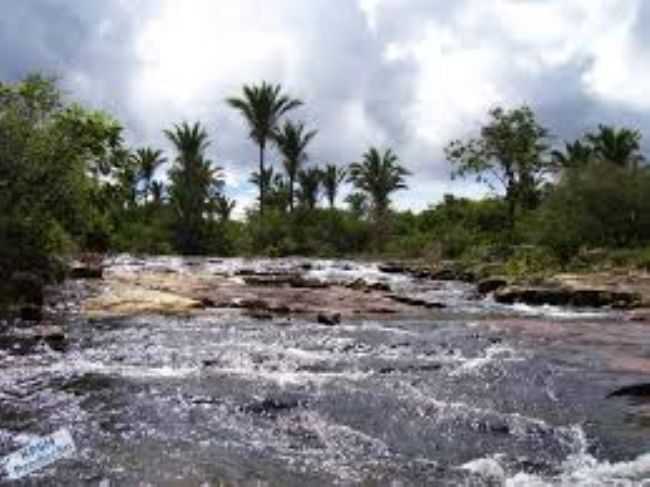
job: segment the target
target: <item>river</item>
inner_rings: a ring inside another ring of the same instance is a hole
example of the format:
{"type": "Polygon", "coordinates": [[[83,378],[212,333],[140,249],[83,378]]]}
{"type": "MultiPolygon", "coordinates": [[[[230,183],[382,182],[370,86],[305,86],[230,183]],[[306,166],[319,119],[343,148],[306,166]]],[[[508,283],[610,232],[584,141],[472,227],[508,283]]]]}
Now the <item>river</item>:
{"type": "Polygon", "coordinates": [[[107,272],[135,272],[163,266],[168,272],[189,273],[204,271],[234,275],[238,268],[301,267],[310,278],[338,282],[362,278],[386,283],[403,294],[438,301],[448,306],[422,315],[346,318],[337,326],[324,326],[308,316],[259,320],[234,309],[212,309],[189,315],[136,314],[126,317],[86,318],[77,308],[86,293],[83,281],[69,282],[57,290],[57,304],[63,314],[70,343],[64,353],[41,346],[34,353],[22,355],[0,350],[0,455],[9,454],[34,437],[67,427],[77,446],[76,455],[13,483],[0,476],[0,485],[43,486],[358,486],[650,486],[650,406],[648,398],[607,397],[615,388],[649,381],[650,325],[628,321],[618,311],[498,305],[488,298],[477,299],[473,286],[458,282],[439,282],[380,272],[375,264],[337,261],[150,258],[118,257],[108,263],[107,272]]]}

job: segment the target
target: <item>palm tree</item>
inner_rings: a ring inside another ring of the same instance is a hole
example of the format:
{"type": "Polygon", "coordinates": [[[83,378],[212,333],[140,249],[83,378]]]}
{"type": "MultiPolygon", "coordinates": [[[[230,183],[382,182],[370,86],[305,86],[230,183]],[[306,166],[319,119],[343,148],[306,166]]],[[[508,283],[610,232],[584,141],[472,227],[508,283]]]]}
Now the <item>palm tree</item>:
{"type": "Polygon", "coordinates": [[[294,186],[297,175],[303,163],[309,158],[305,148],[318,132],[314,130],[305,133],[304,124],[300,123],[295,124],[290,121],[286,121],[282,128],[276,131],[274,135],[275,140],[284,158],[283,162],[288,178],[288,192],[289,208],[293,213],[294,205],[294,186]]]}
{"type": "Polygon", "coordinates": [[[322,180],[322,171],[317,167],[313,167],[299,171],[297,175],[298,182],[300,187],[298,193],[298,197],[301,204],[311,210],[314,209],[318,201],[320,194],[320,187],[322,180]]]}
{"type": "Polygon", "coordinates": [[[641,134],[637,131],[624,128],[618,129],[610,126],[600,125],[596,134],[589,134],[585,137],[592,144],[595,155],[605,161],[621,167],[637,168],[644,158],[640,151],[641,134]]]}
{"type": "Polygon", "coordinates": [[[205,228],[205,220],[204,216],[209,210],[210,202],[224,185],[222,167],[215,166],[204,156],[209,144],[207,132],[198,122],[190,126],[186,121],[181,124],[174,126],[173,130],[165,130],[164,133],[176,148],[177,156],[169,173],[171,184],[169,190],[169,198],[177,217],[176,227],[179,245],[182,251],[186,253],[195,253],[201,251],[201,243],[205,228]]]}
{"type": "MultiPolygon", "coordinates": [[[[261,85],[251,86],[243,85],[243,96],[239,98],[235,97],[226,99],[229,105],[242,113],[249,127],[249,136],[259,147],[259,174],[264,174],[265,169],[264,160],[264,155],[267,142],[272,138],[281,117],[289,111],[301,105],[302,101],[290,97],[281,93],[281,86],[262,82],[261,85]]],[[[260,184],[260,214],[264,213],[265,193],[265,186],[260,184]]]]}
{"type": "Polygon", "coordinates": [[[365,193],[370,197],[375,218],[379,220],[387,211],[390,205],[390,195],[398,190],[407,188],[403,178],[411,173],[400,164],[398,157],[388,148],[382,155],[376,148],[372,147],[362,156],[362,162],[355,162],[350,165],[349,180],[357,189],[365,193]]]}
{"type": "Polygon", "coordinates": [[[218,214],[221,222],[225,222],[229,221],[231,216],[232,212],[236,205],[236,201],[229,199],[226,195],[221,194],[216,197],[214,201],[216,213],[218,214]]]}
{"type": "Polygon", "coordinates": [[[344,181],[347,174],[347,172],[344,168],[340,168],[333,164],[327,164],[323,172],[322,182],[324,187],[325,193],[329,202],[330,208],[334,208],[336,198],[340,184],[344,181]]]}
{"type": "Polygon", "coordinates": [[[564,169],[580,167],[584,167],[592,161],[594,156],[594,149],[588,144],[580,140],[577,140],[572,143],[566,142],[565,145],[564,150],[553,150],[551,153],[552,160],[556,167],[560,169],[564,169]]]}
{"type": "Polygon", "coordinates": [[[167,161],[161,150],[155,150],[149,147],[145,147],[137,150],[132,156],[138,170],[138,180],[144,182],[144,186],[142,190],[143,200],[146,201],[150,191],[152,179],[157,168],[167,161]]]}
{"type": "Polygon", "coordinates": [[[261,173],[256,171],[252,172],[250,177],[249,182],[259,188],[260,198],[263,193],[266,194],[271,188],[273,182],[274,174],[274,170],[272,166],[268,168],[264,168],[261,173]]]}
{"type": "Polygon", "coordinates": [[[151,194],[153,198],[153,202],[155,206],[160,206],[164,199],[164,190],[165,192],[164,184],[159,181],[155,180],[151,182],[150,189],[151,194]]]}
{"type": "Polygon", "coordinates": [[[345,202],[349,205],[349,209],[352,214],[357,218],[362,218],[368,211],[368,198],[366,194],[362,192],[352,192],[345,198],[345,202]]]}

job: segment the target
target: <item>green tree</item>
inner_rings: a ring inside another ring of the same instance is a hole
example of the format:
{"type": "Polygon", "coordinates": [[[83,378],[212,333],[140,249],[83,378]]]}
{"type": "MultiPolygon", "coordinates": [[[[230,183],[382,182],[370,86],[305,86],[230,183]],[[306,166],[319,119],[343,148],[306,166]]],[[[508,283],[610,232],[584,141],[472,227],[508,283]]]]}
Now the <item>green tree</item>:
{"type": "Polygon", "coordinates": [[[349,210],[355,218],[360,219],[367,215],[369,210],[368,197],[366,193],[358,191],[351,193],[346,196],[345,201],[349,205],[349,210]]]}
{"type": "Polygon", "coordinates": [[[552,160],[558,169],[564,169],[580,167],[584,167],[593,161],[595,156],[593,147],[591,145],[580,140],[577,140],[572,143],[566,142],[563,150],[553,150],[551,153],[552,160]]]}
{"type": "Polygon", "coordinates": [[[376,148],[372,147],[362,156],[362,161],[353,163],[349,166],[349,180],[358,190],[367,194],[371,201],[372,205],[371,209],[375,220],[379,221],[388,212],[390,205],[390,196],[397,190],[406,189],[405,178],[411,173],[401,165],[397,156],[388,148],[382,155],[376,148]]]}
{"type": "Polygon", "coordinates": [[[156,150],[149,147],[145,147],[137,150],[132,156],[135,164],[138,170],[138,183],[142,182],[143,184],[142,190],[143,200],[146,202],[151,191],[152,180],[156,170],[167,161],[163,154],[162,150],[156,150]]]}
{"type": "Polygon", "coordinates": [[[193,125],[184,122],[177,125],[171,130],[165,130],[164,133],[174,146],[177,152],[177,156],[172,167],[169,172],[170,183],[169,192],[169,198],[176,216],[176,222],[175,226],[179,251],[185,253],[194,254],[204,251],[203,240],[205,236],[206,222],[205,217],[211,209],[211,203],[224,185],[222,168],[213,165],[211,161],[206,159],[205,152],[209,144],[208,135],[204,128],[198,122],[193,125]]]}
{"type": "MultiPolygon", "coordinates": [[[[244,85],[242,98],[233,97],[227,99],[227,103],[241,113],[249,126],[249,137],[259,146],[259,170],[258,174],[263,175],[265,171],[265,162],[264,158],[266,145],[272,139],[281,117],[291,110],[303,104],[301,100],[295,99],[283,94],[280,86],[262,82],[261,84],[252,86],[244,85]]],[[[265,202],[265,185],[259,185],[260,193],[259,199],[260,203],[260,213],[263,214],[265,202]]]]}
{"type": "Polygon", "coordinates": [[[446,156],[454,168],[452,177],[463,177],[473,174],[478,182],[486,183],[492,190],[499,186],[504,190],[509,209],[508,222],[511,229],[514,225],[515,215],[518,208],[534,208],[539,200],[538,190],[544,175],[553,170],[553,164],[546,156],[549,135],[548,130],[537,122],[534,112],[526,106],[510,110],[495,108],[489,112],[490,119],[486,125],[482,127],[479,138],[472,138],[465,141],[454,140],[445,149],[446,156]]]}
{"type": "Polygon", "coordinates": [[[300,205],[312,211],[316,206],[320,197],[322,178],[322,171],[317,167],[311,167],[306,169],[299,171],[297,176],[299,185],[298,197],[300,205]]]}
{"type": "Polygon", "coordinates": [[[232,213],[236,205],[236,200],[230,199],[225,195],[221,194],[215,198],[215,210],[221,222],[226,222],[230,221],[232,213]]]}
{"type": "Polygon", "coordinates": [[[639,131],[623,128],[618,129],[614,127],[604,125],[600,125],[596,133],[587,134],[586,139],[591,143],[595,156],[603,161],[625,168],[637,168],[644,161],[644,157],[640,152],[641,135],[639,131]]]}
{"type": "Polygon", "coordinates": [[[308,159],[308,155],[306,151],[307,146],[318,132],[314,130],[306,132],[303,123],[294,123],[290,121],[286,121],[282,127],[276,131],[274,136],[278,147],[283,157],[283,163],[288,179],[288,190],[289,208],[293,213],[294,205],[294,187],[296,178],[302,166],[308,159]]]}
{"type": "Polygon", "coordinates": [[[340,168],[334,164],[327,164],[323,172],[322,182],[326,196],[329,202],[330,208],[334,208],[336,199],[340,185],[346,179],[347,172],[344,168],[340,168]]]}

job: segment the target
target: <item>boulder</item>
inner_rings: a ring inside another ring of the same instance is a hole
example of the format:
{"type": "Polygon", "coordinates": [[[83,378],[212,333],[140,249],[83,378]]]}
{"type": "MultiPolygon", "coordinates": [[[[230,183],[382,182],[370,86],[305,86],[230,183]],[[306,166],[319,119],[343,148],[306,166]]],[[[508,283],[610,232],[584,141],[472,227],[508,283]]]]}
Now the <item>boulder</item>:
{"type": "Polygon", "coordinates": [[[477,292],[483,295],[491,293],[499,289],[507,286],[508,282],[505,278],[501,277],[491,277],[479,281],[477,285],[477,292]]]}
{"type": "Polygon", "coordinates": [[[317,314],[317,322],[324,325],[329,326],[334,326],[340,324],[341,320],[341,313],[326,313],[322,312],[317,314]]]}

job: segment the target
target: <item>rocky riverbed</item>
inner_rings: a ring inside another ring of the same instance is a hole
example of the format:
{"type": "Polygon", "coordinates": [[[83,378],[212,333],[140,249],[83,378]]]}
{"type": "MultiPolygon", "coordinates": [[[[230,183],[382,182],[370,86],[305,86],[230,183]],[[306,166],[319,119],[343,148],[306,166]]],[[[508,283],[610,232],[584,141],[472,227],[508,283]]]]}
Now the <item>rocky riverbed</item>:
{"type": "Polygon", "coordinates": [[[272,260],[153,258],[122,256],[105,261],[104,276],[76,274],[90,279],[71,280],[45,294],[46,311],[40,325],[4,327],[0,347],[0,455],[6,455],[34,437],[67,427],[77,444],[77,455],[14,483],[0,476],[0,485],[205,486],[410,485],[639,485],[650,476],[650,327],[642,312],[623,309],[629,306],[532,306],[515,298],[508,304],[493,299],[499,286],[482,295],[475,284],[451,280],[454,276],[368,263],[295,259],[272,260]]]}

